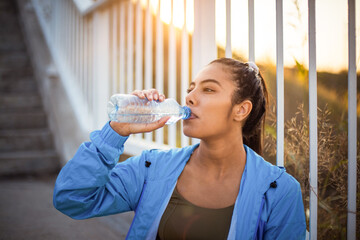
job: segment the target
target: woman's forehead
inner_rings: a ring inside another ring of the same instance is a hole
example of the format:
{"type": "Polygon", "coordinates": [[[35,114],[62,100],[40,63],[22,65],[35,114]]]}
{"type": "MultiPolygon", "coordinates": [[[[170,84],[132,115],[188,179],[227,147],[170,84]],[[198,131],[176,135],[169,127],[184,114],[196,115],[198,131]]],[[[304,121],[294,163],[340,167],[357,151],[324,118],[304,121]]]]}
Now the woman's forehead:
{"type": "Polygon", "coordinates": [[[222,64],[217,63],[213,63],[208,65],[201,69],[202,70],[198,73],[193,82],[196,84],[198,84],[203,81],[206,80],[210,79],[214,80],[218,82],[222,85],[226,85],[229,84],[233,85],[234,83],[232,79],[232,75],[230,71],[232,71],[230,69],[222,64]]]}

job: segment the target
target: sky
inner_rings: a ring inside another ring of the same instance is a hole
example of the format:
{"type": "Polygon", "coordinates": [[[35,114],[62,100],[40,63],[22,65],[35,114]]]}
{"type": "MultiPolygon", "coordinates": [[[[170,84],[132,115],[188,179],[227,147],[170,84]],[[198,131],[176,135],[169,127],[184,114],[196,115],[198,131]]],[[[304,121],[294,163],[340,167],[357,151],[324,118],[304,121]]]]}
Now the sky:
{"type": "MultiPolygon", "coordinates": [[[[348,62],[348,35],[347,0],[316,0],[316,49],[317,67],[318,71],[323,71],[338,72],[343,70],[347,70],[348,62]]],[[[308,0],[283,0],[284,34],[284,62],[285,66],[291,67],[295,65],[295,60],[303,64],[308,67],[308,0]]],[[[255,14],[255,60],[259,63],[270,62],[275,64],[276,60],[276,7],[275,0],[254,0],[255,14]]],[[[246,57],[248,56],[248,0],[231,0],[231,22],[232,20],[231,34],[232,50],[246,57]]],[[[218,45],[225,46],[226,32],[225,20],[226,22],[225,0],[215,0],[216,8],[215,18],[216,26],[216,40],[218,45]]],[[[184,22],[184,0],[173,0],[174,8],[173,22],[175,26],[181,28],[184,22]]],[[[357,71],[360,72],[360,0],[355,0],[356,8],[356,27],[357,71]]],[[[165,22],[170,23],[171,19],[171,0],[161,0],[161,18],[165,22]]],[[[186,0],[187,29],[193,32],[193,23],[194,19],[192,15],[194,0],[186,0]]],[[[151,7],[156,11],[158,0],[150,0],[151,7]]],[[[143,1],[146,6],[146,0],[141,0],[143,1]]]]}

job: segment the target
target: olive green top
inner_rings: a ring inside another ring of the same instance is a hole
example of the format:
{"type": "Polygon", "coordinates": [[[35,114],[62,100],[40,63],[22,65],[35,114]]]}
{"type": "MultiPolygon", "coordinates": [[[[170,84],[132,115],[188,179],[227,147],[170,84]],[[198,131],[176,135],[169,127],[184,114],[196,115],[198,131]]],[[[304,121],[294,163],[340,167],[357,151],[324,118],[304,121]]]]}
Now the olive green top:
{"type": "Polygon", "coordinates": [[[234,205],[228,207],[216,209],[205,208],[197,206],[188,201],[180,195],[175,186],[175,188],[167,207],[161,219],[159,226],[157,237],[158,240],[194,239],[204,239],[208,240],[213,239],[219,240],[226,239],[229,231],[234,205]]]}

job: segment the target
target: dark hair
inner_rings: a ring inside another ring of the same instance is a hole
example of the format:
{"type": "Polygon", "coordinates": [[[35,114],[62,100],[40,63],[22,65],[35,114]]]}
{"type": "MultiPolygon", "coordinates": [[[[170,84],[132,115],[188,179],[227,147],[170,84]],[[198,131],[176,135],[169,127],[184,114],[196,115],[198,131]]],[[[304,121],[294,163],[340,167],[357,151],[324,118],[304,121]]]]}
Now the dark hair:
{"type": "Polygon", "coordinates": [[[243,142],[259,154],[262,155],[262,151],[265,123],[265,118],[268,101],[268,94],[265,82],[256,65],[252,63],[244,63],[234,59],[228,58],[220,58],[211,62],[210,64],[217,63],[221,64],[229,69],[233,77],[233,81],[235,82],[237,87],[232,96],[232,105],[238,104],[246,100],[250,100],[252,103],[252,110],[247,118],[242,130],[243,134],[243,142]]]}

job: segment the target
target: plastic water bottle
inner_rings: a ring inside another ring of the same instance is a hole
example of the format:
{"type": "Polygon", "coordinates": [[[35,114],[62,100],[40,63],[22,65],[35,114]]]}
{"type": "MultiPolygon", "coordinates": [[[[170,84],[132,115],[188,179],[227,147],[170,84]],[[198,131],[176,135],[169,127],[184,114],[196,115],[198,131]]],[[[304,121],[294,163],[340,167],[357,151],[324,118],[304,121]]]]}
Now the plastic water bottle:
{"type": "Polygon", "coordinates": [[[150,123],[158,120],[166,116],[172,117],[165,124],[172,124],[176,122],[181,119],[186,119],[190,117],[191,113],[191,109],[185,106],[181,106],[173,99],[167,99],[163,102],[153,101],[149,101],[146,99],[141,99],[135,95],[121,94],[116,94],[111,97],[107,107],[108,116],[111,121],[131,123],[150,123]]]}

